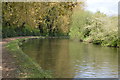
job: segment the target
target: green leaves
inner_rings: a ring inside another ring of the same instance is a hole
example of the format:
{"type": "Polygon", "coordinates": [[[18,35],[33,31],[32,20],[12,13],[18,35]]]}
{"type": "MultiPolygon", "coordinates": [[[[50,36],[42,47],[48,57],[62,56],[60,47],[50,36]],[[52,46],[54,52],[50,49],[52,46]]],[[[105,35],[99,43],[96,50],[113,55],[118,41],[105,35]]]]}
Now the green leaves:
{"type": "Polygon", "coordinates": [[[112,46],[117,47],[119,46],[118,33],[117,35],[118,31],[118,22],[117,18],[119,17],[115,16],[111,16],[111,17],[99,12],[98,12],[94,14],[91,13],[86,11],[82,10],[76,8],[76,9],[73,13],[72,17],[72,21],[70,31],[70,35],[72,39],[77,39],[85,41],[90,42],[97,44],[100,44],[104,46],[112,46]]]}

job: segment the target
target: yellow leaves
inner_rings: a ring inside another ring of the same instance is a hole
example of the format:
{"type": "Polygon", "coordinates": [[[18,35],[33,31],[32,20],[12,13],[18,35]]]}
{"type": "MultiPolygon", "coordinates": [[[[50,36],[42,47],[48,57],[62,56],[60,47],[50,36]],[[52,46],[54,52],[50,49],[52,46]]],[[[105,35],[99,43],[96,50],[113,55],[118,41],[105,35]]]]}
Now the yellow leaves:
{"type": "Polygon", "coordinates": [[[42,22],[42,20],[38,21],[41,22],[42,22]]]}
{"type": "Polygon", "coordinates": [[[16,22],[13,22],[14,25],[16,22]]]}
{"type": "Polygon", "coordinates": [[[42,19],[41,15],[40,14],[39,18],[42,19]]]}
{"type": "Polygon", "coordinates": [[[14,14],[10,13],[10,17],[11,16],[14,14]]]}
{"type": "Polygon", "coordinates": [[[36,12],[38,12],[38,9],[36,9],[36,12]]]}
{"type": "Polygon", "coordinates": [[[22,23],[26,22],[24,23],[26,24],[33,27],[39,27],[37,26],[42,25],[44,29],[45,28],[47,31],[46,26],[51,25],[52,25],[53,29],[55,25],[56,28],[56,26],[60,28],[61,26],[64,30],[64,26],[67,26],[69,23],[71,11],[69,10],[69,6],[71,9],[71,7],[73,8],[72,4],[75,4],[73,3],[66,3],[62,2],[58,3],[56,2],[53,2],[49,3],[10,3],[10,5],[14,5],[15,6],[11,6],[9,10],[7,5],[6,7],[7,9],[8,10],[4,10],[5,19],[8,21],[8,18],[10,22],[8,22],[12,25],[14,25],[18,27],[21,27],[22,23]],[[15,19],[10,18],[12,17],[15,19]],[[9,15],[8,13],[9,11],[9,15]],[[64,17],[65,16],[67,17],[64,17]]]}
{"type": "Polygon", "coordinates": [[[51,5],[55,5],[57,3],[51,3],[51,5]]]}
{"type": "Polygon", "coordinates": [[[36,22],[36,20],[33,21],[36,22]]]}
{"type": "Polygon", "coordinates": [[[32,11],[32,15],[33,14],[36,12],[32,11]]]}

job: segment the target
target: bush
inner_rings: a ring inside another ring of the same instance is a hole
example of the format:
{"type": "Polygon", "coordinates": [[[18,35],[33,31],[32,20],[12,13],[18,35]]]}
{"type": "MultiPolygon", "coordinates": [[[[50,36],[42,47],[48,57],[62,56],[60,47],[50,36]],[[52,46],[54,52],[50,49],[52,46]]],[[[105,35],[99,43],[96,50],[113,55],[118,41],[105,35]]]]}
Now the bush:
{"type": "Polygon", "coordinates": [[[9,27],[3,27],[2,32],[2,37],[5,38],[10,37],[23,36],[40,36],[41,35],[39,29],[35,29],[27,26],[25,27],[11,27],[7,26],[9,27]]]}
{"type": "Polygon", "coordinates": [[[74,22],[71,23],[70,34],[71,39],[77,39],[83,41],[91,42],[95,44],[100,44],[104,46],[112,46],[116,47],[119,46],[120,41],[118,39],[118,23],[117,16],[111,16],[111,17],[99,12],[98,12],[94,14],[91,13],[86,11],[75,10],[73,13],[72,17],[72,21],[74,22]]]}

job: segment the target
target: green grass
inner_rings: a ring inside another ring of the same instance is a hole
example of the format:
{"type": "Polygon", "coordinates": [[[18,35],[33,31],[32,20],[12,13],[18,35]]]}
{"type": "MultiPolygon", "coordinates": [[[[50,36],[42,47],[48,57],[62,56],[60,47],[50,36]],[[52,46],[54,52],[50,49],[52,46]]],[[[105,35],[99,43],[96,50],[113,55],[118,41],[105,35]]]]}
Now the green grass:
{"type": "MultiPolygon", "coordinates": [[[[21,43],[22,45],[22,41],[29,40],[30,39],[34,39],[32,38],[25,38],[23,39],[19,39],[12,41],[5,45],[6,48],[15,59],[16,61],[15,60],[16,65],[20,66],[19,67],[17,72],[19,73],[19,77],[22,78],[51,78],[52,73],[46,70],[43,70],[37,63],[33,62],[33,60],[23,52],[19,46],[21,43]]],[[[44,37],[40,37],[38,38],[42,38],[44,37]]]]}

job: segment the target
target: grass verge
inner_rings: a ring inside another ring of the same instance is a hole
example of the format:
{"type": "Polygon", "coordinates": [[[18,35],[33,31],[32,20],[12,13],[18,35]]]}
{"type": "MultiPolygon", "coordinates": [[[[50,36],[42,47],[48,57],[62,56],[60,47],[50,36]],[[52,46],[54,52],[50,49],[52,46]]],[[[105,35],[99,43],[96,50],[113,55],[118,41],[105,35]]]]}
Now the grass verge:
{"type": "MultiPolygon", "coordinates": [[[[33,38],[26,38],[22,39],[17,39],[10,42],[5,45],[6,48],[10,54],[13,54],[11,55],[15,58],[16,62],[15,60],[16,65],[20,66],[18,67],[18,71],[17,71],[19,76],[17,77],[22,78],[52,78],[51,74],[52,73],[46,70],[44,70],[35,62],[28,56],[23,52],[19,46],[22,44],[22,41],[26,41],[30,39],[35,39],[33,38]]],[[[35,37],[38,38],[45,38],[43,37],[35,37]]]]}

